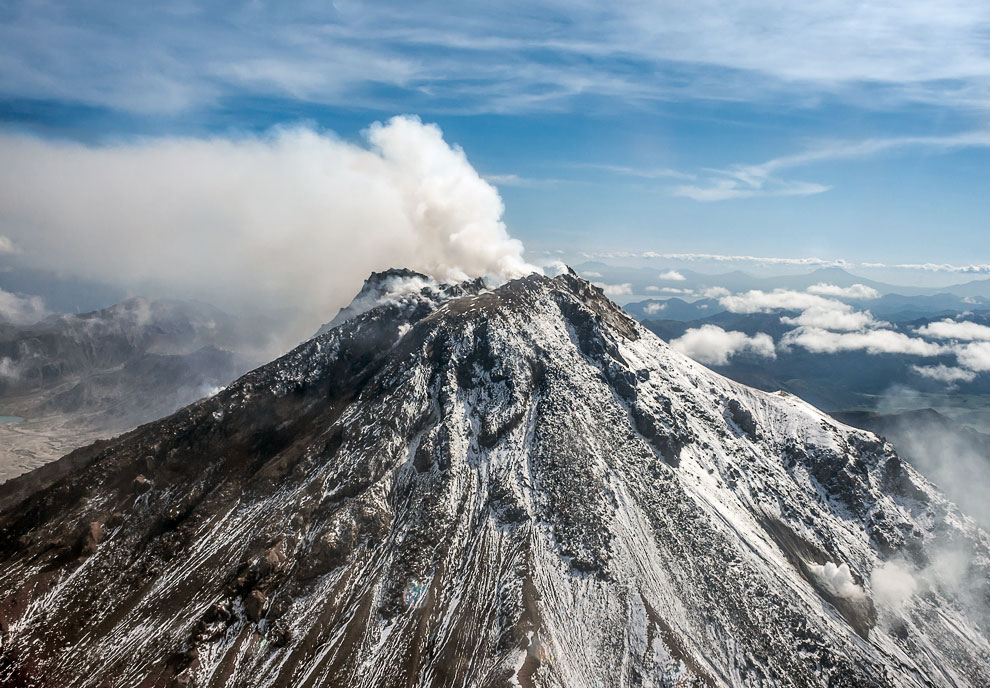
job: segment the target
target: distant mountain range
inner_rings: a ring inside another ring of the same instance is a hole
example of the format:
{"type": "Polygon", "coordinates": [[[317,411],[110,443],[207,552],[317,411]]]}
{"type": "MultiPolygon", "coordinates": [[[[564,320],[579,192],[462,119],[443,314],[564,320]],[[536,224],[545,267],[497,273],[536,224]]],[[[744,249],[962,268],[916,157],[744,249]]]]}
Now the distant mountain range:
{"type": "MultiPolygon", "coordinates": [[[[574,266],[575,271],[593,281],[611,284],[631,284],[631,294],[645,295],[650,293],[650,288],[699,292],[712,287],[722,287],[732,292],[781,289],[803,290],[815,284],[824,283],[845,287],[861,284],[877,290],[881,294],[898,294],[912,297],[948,294],[963,298],[981,297],[990,303],[990,278],[973,280],[958,284],[940,288],[897,285],[885,283],[854,275],[843,269],[835,267],[821,268],[802,274],[767,277],[754,276],[742,271],[734,271],[718,274],[701,273],[687,269],[676,269],[682,280],[662,279],[661,275],[669,271],[656,268],[616,266],[594,261],[590,261],[574,266]]],[[[659,298],[678,295],[678,291],[657,292],[659,298]]]]}

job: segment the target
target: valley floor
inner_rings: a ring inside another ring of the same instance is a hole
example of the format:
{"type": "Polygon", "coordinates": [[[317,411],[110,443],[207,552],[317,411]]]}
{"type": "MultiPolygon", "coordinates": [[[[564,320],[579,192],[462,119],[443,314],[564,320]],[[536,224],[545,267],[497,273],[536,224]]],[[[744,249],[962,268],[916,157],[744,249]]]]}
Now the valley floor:
{"type": "Polygon", "coordinates": [[[63,416],[55,415],[37,419],[0,423],[0,484],[57,459],[77,448],[88,444],[100,438],[114,434],[85,427],[70,425],[63,416]]]}

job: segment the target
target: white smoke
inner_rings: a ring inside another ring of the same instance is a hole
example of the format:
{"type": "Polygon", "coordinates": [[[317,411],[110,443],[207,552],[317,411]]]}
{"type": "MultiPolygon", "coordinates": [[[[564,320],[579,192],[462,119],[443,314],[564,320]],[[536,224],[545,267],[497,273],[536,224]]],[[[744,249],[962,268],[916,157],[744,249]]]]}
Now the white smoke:
{"type": "Polygon", "coordinates": [[[871,586],[875,602],[893,610],[900,611],[917,590],[918,583],[909,565],[901,561],[889,561],[874,569],[871,575],[871,586]]]}
{"type": "Polygon", "coordinates": [[[808,567],[812,573],[824,587],[836,596],[848,599],[858,599],[864,596],[864,590],[855,583],[848,564],[844,562],[840,564],[827,562],[823,565],[812,564],[808,567]]]}
{"type": "Polygon", "coordinates": [[[478,175],[461,149],[445,142],[439,128],[412,117],[396,117],[384,124],[374,124],[364,133],[367,145],[357,145],[308,128],[281,129],[264,136],[201,139],[163,138],[95,146],[0,134],[0,233],[19,249],[24,263],[120,285],[131,291],[195,296],[225,306],[235,304],[299,310],[308,316],[289,337],[307,334],[345,305],[372,271],[405,266],[444,281],[486,276],[507,280],[537,270],[523,259],[523,244],[510,237],[502,220],[503,205],[497,190],[478,175]]]}
{"type": "Polygon", "coordinates": [[[10,380],[16,380],[20,378],[20,370],[15,361],[7,357],[0,357],[0,381],[5,379],[10,380]]]}
{"type": "Polygon", "coordinates": [[[892,611],[903,614],[915,595],[935,590],[958,598],[968,607],[986,614],[987,602],[984,587],[986,577],[980,574],[986,569],[974,568],[974,562],[977,556],[974,552],[951,547],[934,545],[929,552],[929,563],[923,567],[916,566],[900,558],[885,562],[873,570],[870,581],[873,598],[880,605],[892,611]]]}

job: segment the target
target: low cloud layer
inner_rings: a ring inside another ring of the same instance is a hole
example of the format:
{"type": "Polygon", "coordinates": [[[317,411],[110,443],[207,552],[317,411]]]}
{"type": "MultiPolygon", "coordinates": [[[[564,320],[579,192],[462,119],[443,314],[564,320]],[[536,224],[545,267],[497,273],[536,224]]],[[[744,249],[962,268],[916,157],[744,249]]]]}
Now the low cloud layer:
{"type": "Polygon", "coordinates": [[[841,330],[850,331],[861,330],[874,323],[873,317],[869,312],[853,311],[843,304],[839,304],[835,307],[827,306],[816,306],[806,309],[798,317],[781,317],[782,323],[797,327],[816,328],[828,330],[841,330]]]}
{"type": "Polygon", "coordinates": [[[928,338],[966,340],[972,341],[977,340],[990,341],[990,327],[971,322],[946,319],[941,321],[930,323],[917,329],[917,333],[928,338]]]}
{"type": "Polygon", "coordinates": [[[632,294],[633,290],[631,283],[610,284],[602,283],[596,283],[596,286],[600,287],[606,295],[612,297],[632,294]]]}
{"type": "Polygon", "coordinates": [[[912,370],[916,373],[924,377],[934,380],[950,384],[962,382],[969,382],[975,379],[977,375],[975,371],[938,364],[931,366],[912,366],[912,370]]]}
{"type": "Polygon", "coordinates": [[[814,353],[834,353],[844,351],[864,350],[869,353],[904,354],[927,357],[940,355],[947,352],[944,346],[906,335],[892,330],[878,329],[855,332],[834,332],[819,328],[805,327],[788,332],[782,339],[783,346],[800,346],[814,353]]]}
{"type": "Polygon", "coordinates": [[[40,297],[14,294],[0,289],[0,323],[6,322],[17,325],[31,324],[37,322],[48,314],[43,301],[40,297]]]}
{"type": "MultiPolygon", "coordinates": [[[[799,290],[781,288],[733,293],[722,287],[714,287],[698,292],[700,296],[717,300],[720,306],[730,313],[745,314],[774,314],[787,330],[781,335],[756,332],[728,332],[713,325],[691,330],[670,343],[697,360],[712,365],[725,365],[732,356],[744,351],[768,356],[778,348],[785,352],[797,348],[816,354],[831,354],[860,351],[873,355],[901,355],[918,359],[907,368],[918,376],[950,386],[974,381],[980,373],[990,371],[990,326],[957,318],[947,318],[915,328],[900,327],[876,318],[861,302],[880,298],[879,292],[861,283],[844,287],[824,282],[799,290]],[[947,365],[946,357],[954,357],[956,365],[947,365]]],[[[672,292],[672,288],[651,287],[654,292],[672,292]]],[[[651,309],[646,313],[655,315],[659,309],[651,309]]]]}
{"type": "MultiPolygon", "coordinates": [[[[369,272],[395,266],[412,268],[444,281],[489,275],[509,279],[535,270],[523,258],[523,245],[510,237],[502,221],[503,205],[497,190],[478,175],[461,149],[446,143],[439,128],[412,117],[398,117],[365,131],[365,146],[343,141],[330,134],[302,128],[280,130],[258,137],[196,139],[168,138],[95,146],[10,135],[0,135],[0,236],[30,265],[112,283],[136,291],[162,291],[195,296],[224,305],[239,304],[298,310],[316,319],[328,319],[355,294],[369,272]]],[[[312,318],[297,333],[312,328],[312,318]]]]}
{"type": "Polygon", "coordinates": [[[734,313],[745,313],[768,312],[779,309],[792,310],[804,310],[812,308],[836,308],[849,311],[851,307],[836,301],[811,293],[782,289],[776,289],[769,292],[758,290],[753,290],[740,294],[723,296],[719,300],[723,307],[734,313]]]}
{"type": "Polygon", "coordinates": [[[979,342],[967,344],[958,349],[956,353],[959,363],[963,366],[971,370],[979,372],[990,371],[990,342],[979,342]]]}
{"type": "Polygon", "coordinates": [[[741,353],[747,353],[766,358],[774,358],[776,354],[773,340],[768,334],[760,333],[751,337],[742,332],[725,330],[715,325],[707,324],[697,329],[690,329],[682,336],[669,342],[671,347],[699,362],[710,365],[725,365],[731,357],[741,353]]]}
{"type": "Polygon", "coordinates": [[[833,284],[823,283],[819,283],[808,287],[807,292],[814,294],[825,296],[852,299],[875,299],[880,297],[880,293],[877,290],[862,284],[855,284],[849,287],[844,288],[833,284]]]}

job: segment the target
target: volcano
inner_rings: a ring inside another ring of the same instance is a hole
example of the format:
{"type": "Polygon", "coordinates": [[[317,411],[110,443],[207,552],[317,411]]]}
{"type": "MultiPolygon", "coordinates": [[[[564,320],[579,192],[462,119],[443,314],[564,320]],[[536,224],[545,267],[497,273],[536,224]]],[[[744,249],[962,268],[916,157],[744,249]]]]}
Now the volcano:
{"type": "Polygon", "coordinates": [[[172,416],[67,456],[41,476],[30,474],[0,487],[0,681],[25,686],[559,687],[564,688],[692,686],[891,687],[990,686],[990,538],[875,435],[843,425],[789,394],[761,392],[730,381],[673,351],[576,274],[533,275],[492,288],[480,281],[445,286],[406,270],[374,274],[352,307],[299,348],[172,416]]]}

